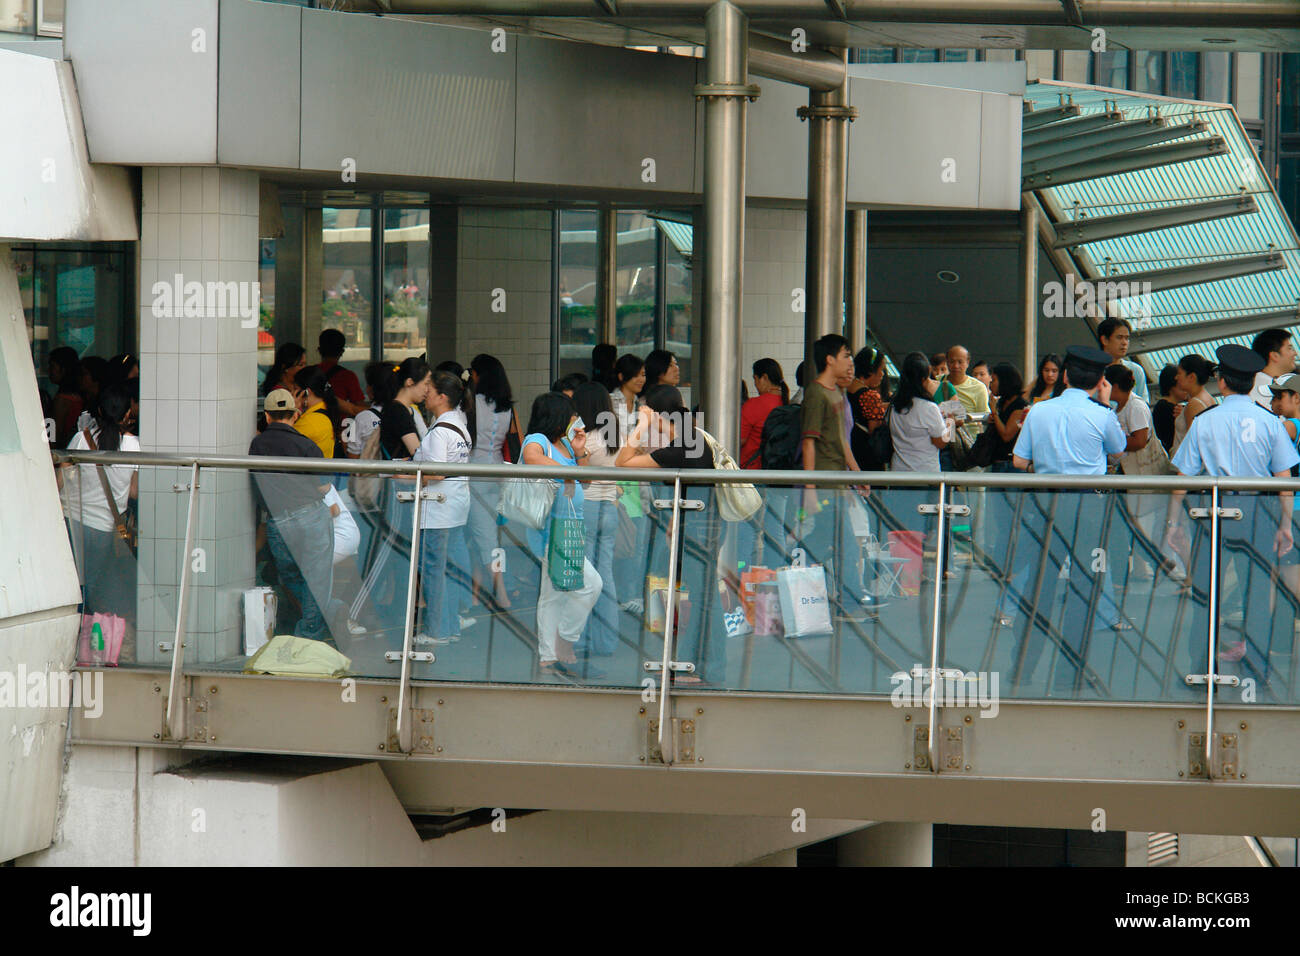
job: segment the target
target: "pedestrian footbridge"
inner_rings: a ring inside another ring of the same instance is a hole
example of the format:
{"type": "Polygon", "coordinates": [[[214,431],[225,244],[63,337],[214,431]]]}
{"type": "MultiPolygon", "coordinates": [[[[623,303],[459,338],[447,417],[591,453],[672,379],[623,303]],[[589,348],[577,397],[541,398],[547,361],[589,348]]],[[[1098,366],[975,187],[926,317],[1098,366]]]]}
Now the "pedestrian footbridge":
{"type": "MultiPolygon", "coordinates": [[[[796,807],[817,818],[1053,827],[1197,833],[1299,835],[1300,739],[1294,646],[1300,619],[1300,579],[1290,556],[1253,546],[1276,531],[1284,482],[1194,478],[1088,479],[962,473],[955,484],[920,474],[816,475],[820,512],[799,521],[790,486],[805,474],[584,469],[584,477],[644,483],[645,531],[617,547],[612,580],[640,587],[593,611],[610,649],[551,672],[538,664],[536,596],[542,565],[522,526],[502,521],[496,564],[512,607],[475,606],[453,544],[449,575],[466,619],[455,643],[416,643],[423,628],[420,513],[439,493],[434,483],[415,501],[417,465],[348,462],[350,472],[382,474],[388,505],[359,518],[391,567],[365,579],[345,563],[336,564],[330,593],[317,595],[348,667],[330,677],[249,674],[242,592],[280,577],[280,634],[299,617],[276,563],[261,557],[257,538],[222,526],[221,495],[250,495],[250,468],[277,475],[307,472],[341,485],[335,461],[58,452],[61,463],[136,463],[141,491],[141,540],[133,566],[135,630],[118,668],[104,668],[101,714],[71,710],[72,744],[374,760],[409,814],[478,807],[789,816],[796,807]],[[796,637],[767,633],[779,596],[816,601],[816,591],[755,580],[789,564],[823,568],[829,625],[796,637]],[[761,476],[762,509],[748,522],[722,521],[718,486],[761,476]],[[242,568],[245,589],[207,589],[203,575],[219,564],[223,581],[242,568]],[[1162,537],[1169,513],[1188,531],[1171,551],[1162,537]],[[754,623],[743,615],[742,584],[755,586],[754,623]],[[680,624],[673,640],[663,604],[668,594],[680,624]],[[868,595],[868,610],[848,605],[853,595],[868,595]],[[350,634],[349,614],[367,630],[350,634]],[[869,493],[848,487],[866,477],[869,493]]],[[[468,478],[471,490],[534,471],[511,466],[439,466],[439,475],[468,478]]],[[[82,552],[77,565],[84,584],[113,571],[82,552]]],[[[330,556],[294,554],[303,565],[330,556]]]]}

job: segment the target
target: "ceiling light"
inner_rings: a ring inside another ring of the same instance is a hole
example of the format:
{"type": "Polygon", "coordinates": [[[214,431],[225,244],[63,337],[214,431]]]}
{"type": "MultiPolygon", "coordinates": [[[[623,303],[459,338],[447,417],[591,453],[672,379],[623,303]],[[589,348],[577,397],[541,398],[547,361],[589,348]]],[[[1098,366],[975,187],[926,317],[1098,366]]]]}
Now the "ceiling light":
{"type": "Polygon", "coordinates": [[[942,282],[952,284],[958,282],[960,277],[956,272],[949,270],[941,270],[936,274],[938,279],[942,282]]]}
{"type": "Polygon", "coordinates": [[[1202,42],[1209,44],[1230,44],[1235,43],[1235,39],[1231,38],[1217,37],[1209,37],[1203,38],[1202,42]]]}

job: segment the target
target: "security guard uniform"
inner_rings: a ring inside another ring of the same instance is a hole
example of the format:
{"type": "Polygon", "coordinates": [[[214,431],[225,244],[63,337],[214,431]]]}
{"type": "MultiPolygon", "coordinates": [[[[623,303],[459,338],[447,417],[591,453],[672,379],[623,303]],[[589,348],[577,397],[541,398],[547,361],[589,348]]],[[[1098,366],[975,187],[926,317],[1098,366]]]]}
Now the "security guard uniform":
{"type": "MultiPolygon", "coordinates": [[[[1268,663],[1274,630],[1289,650],[1296,605],[1278,591],[1276,611],[1270,611],[1270,601],[1276,588],[1277,542],[1283,503],[1277,496],[1228,492],[1220,497],[1220,506],[1241,509],[1242,518],[1220,520],[1220,583],[1228,561],[1233,564],[1239,584],[1233,601],[1242,600],[1243,641],[1222,641],[1221,658],[1241,659],[1243,667],[1267,683],[1268,663]]],[[[1289,470],[1300,461],[1300,457],[1280,418],[1259,406],[1248,394],[1227,394],[1221,403],[1195,417],[1172,463],[1180,474],[1265,478],[1289,470]]],[[[1208,591],[1210,572],[1210,521],[1195,521],[1195,538],[1192,548],[1192,582],[1200,597],[1194,599],[1191,630],[1188,635],[1190,674],[1208,673],[1208,591]]],[[[1225,344],[1216,353],[1221,369],[1248,380],[1264,367],[1264,359],[1248,348],[1225,344]]],[[[1180,525],[1175,519],[1170,530],[1180,525]]]]}
{"type": "MultiPolygon", "coordinates": [[[[1107,626],[1098,610],[1102,602],[1110,599],[1105,590],[1105,564],[1097,562],[1098,549],[1104,555],[1102,536],[1105,500],[1098,491],[1062,490],[1024,493],[1020,544],[1010,589],[1022,612],[1033,612],[1017,648],[1013,682],[1029,679],[1051,631],[1050,618],[1059,579],[1067,578],[1065,611],[1054,665],[1054,689],[1061,695],[1076,695],[1082,687],[1091,634],[1097,628],[1107,626]],[[1043,548],[1048,552],[1046,562],[1040,560],[1043,548]]],[[[1015,456],[1032,462],[1035,473],[1061,475],[1105,475],[1108,455],[1123,452],[1127,442],[1113,410],[1088,396],[1081,388],[1068,387],[1060,397],[1035,404],[1028,413],[1013,450],[1015,456]]],[[[1104,371],[1112,358],[1096,348],[1070,347],[1066,357],[1067,369],[1104,371]]]]}

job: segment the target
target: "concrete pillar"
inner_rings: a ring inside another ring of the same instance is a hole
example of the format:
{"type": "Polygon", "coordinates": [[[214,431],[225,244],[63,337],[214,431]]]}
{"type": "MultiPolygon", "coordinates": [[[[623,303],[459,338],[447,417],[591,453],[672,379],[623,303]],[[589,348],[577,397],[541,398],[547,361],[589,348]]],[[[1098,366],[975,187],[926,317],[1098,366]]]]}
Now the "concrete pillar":
{"type": "Polygon", "coordinates": [[[598,246],[596,264],[597,304],[596,343],[617,343],[617,234],[618,224],[617,211],[611,207],[601,209],[598,214],[598,246]]]}
{"type": "MultiPolygon", "coordinates": [[[[810,91],[810,106],[799,108],[798,115],[809,122],[808,201],[806,276],[805,353],[809,377],[816,377],[816,368],[813,358],[813,343],[824,334],[842,332],[843,326],[845,201],[847,177],[848,124],[857,114],[848,104],[848,80],[839,88],[827,91],[810,91]]],[[[846,51],[839,51],[840,57],[846,57],[846,51]]]]}
{"type": "MultiPolygon", "coordinates": [[[[140,277],[141,444],[144,451],[245,455],[254,432],[257,403],[257,360],[259,177],[255,172],[217,168],[165,167],[143,169],[140,277]]],[[[240,653],[242,592],[253,582],[254,511],[248,475],[234,471],[207,471],[200,478],[197,555],[183,555],[189,469],[141,468],[139,477],[140,537],[138,576],[138,659],[145,663],[169,664],[172,650],[159,651],[158,642],[173,642],[182,561],[191,561],[193,569],[186,663],[217,661],[240,653]]]]}
{"type": "Polygon", "coordinates": [[[837,856],[839,865],[856,867],[879,866],[895,867],[899,866],[926,867],[932,866],[932,825],[928,823],[904,823],[884,822],[841,837],[837,840],[837,856]]]}
{"type": "Polygon", "coordinates": [[[1021,292],[1023,312],[1022,347],[1023,362],[1022,371],[1026,382],[1031,381],[1037,370],[1038,352],[1037,338],[1039,305],[1038,283],[1039,225],[1037,203],[1029,194],[1022,198],[1021,292]]]}
{"type": "Polygon", "coordinates": [[[846,327],[845,334],[855,355],[867,342],[867,209],[854,209],[847,213],[847,246],[848,278],[846,297],[846,327]]]}
{"type": "Polygon", "coordinates": [[[706,82],[695,89],[696,96],[705,100],[705,166],[704,177],[706,265],[701,349],[700,398],[705,427],[733,454],[739,454],[738,394],[740,381],[745,194],[746,104],[757,97],[759,88],[748,84],[747,18],[737,6],[723,0],[711,6],[706,16],[706,82]]]}

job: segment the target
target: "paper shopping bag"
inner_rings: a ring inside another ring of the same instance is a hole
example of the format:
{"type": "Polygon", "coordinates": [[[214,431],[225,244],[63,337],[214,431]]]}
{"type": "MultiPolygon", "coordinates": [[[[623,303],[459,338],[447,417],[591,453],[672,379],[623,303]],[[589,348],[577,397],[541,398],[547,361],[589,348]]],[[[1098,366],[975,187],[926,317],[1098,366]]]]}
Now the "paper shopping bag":
{"type": "Polygon", "coordinates": [[[249,656],[253,655],[274,636],[278,608],[276,595],[271,587],[254,587],[243,592],[244,626],[244,653],[249,656]]]}
{"type": "Polygon", "coordinates": [[[95,613],[83,616],[78,645],[78,653],[77,662],[79,666],[100,667],[117,667],[126,628],[126,621],[121,616],[104,613],[95,613]]]}
{"type": "Polygon", "coordinates": [[[753,628],[755,636],[782,636],[784,629],[781,613],[780,601],[775,581],[758,586],[753,598],[754,620],[753,628]]]}
{"type": "Polygon", "coordinates": [[[776,571],[762,566],[747,567],[741,574],[741,589],[740,598],[746,618],[751,625],[754,623],[754,598],[760,584],[764,582],[774,582],[776,577],[776,571]]]}
{"type": "Polygon", "coordinates": [[[805,567],[780,569],[777,573],[777,586],[786,638],[830,633],[832,629],[824,569],[819,564],[805,567]]]}

